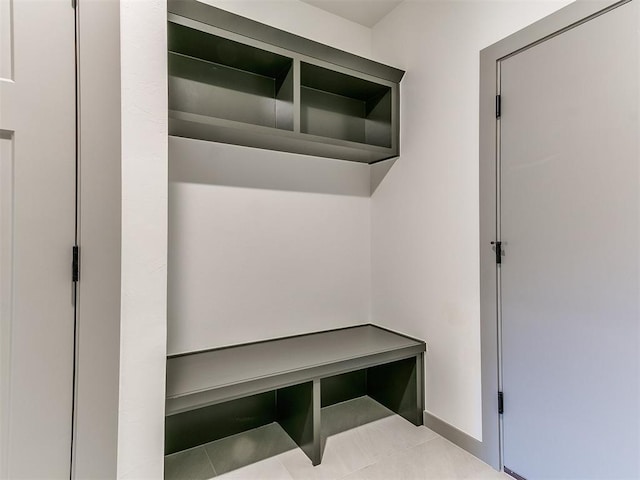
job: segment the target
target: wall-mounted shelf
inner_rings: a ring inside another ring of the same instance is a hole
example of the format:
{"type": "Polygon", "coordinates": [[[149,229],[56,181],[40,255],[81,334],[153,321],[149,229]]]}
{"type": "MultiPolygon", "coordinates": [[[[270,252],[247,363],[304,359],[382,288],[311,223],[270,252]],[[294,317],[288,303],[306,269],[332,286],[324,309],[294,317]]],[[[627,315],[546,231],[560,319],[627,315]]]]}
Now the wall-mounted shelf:
{"type": "Polygon", "coordinates": [[[169,27],[169,109],[172,110],[293,131],[293,59],[170,22],[169,27]]]}
{"type": "Polygon", "coordinates": [[[395,157],[399,155],[399,82],[405,72],[273,28],[193,0],[170,0],[168,21],[169,131],[170,135],[369,163],[395,157]]]}
{"type": "Polygon", "coordinates": [[[301,111],[301,132],[350,141],[386,148],[392,148],[392,133],[391,124],[392,116],[391,87],[372,82],[307,63],[301,63],[300,107],[301,111]]]}

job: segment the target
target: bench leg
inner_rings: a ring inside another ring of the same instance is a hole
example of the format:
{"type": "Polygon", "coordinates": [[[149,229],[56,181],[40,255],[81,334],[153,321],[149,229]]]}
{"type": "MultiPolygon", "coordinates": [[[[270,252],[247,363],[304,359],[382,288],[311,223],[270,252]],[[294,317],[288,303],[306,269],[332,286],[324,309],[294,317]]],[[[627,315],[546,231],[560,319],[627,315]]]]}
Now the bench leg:
{"type": "Polygon", "coordinates": [[[367,372],[367,392],[369,396],[396,413],[416,425],[423,425],[424,394],[423,387],[423,353],[410,358],[369,368],[367,372]]]}
{"type": "Polygon", "coordinates": [[[277,421],[292,439],[304,452],[311,460],[314,466],[321,463],[320,418],[321,399],[320,394],[320,379],[277,390],[276,397],[277,421]]]}

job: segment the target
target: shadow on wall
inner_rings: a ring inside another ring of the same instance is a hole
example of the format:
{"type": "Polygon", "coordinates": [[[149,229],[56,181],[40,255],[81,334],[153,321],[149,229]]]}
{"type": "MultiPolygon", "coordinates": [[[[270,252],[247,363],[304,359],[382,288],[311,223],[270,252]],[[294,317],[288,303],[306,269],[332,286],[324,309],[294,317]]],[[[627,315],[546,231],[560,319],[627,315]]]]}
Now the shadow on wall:
{"type": "MultiPolygon", "coordinates": [[[[272,151],[170,136],[169,141],[169,182],[203,184],[236,187],[342,195],[348,196],[369,197],[373,184],[369,165],[354,162],[315,157],[276,151],[272,151]]],[[[381,162],[387,164],[392,162],[381,162]]]]}
{"type": "Polygon", "coordinates": [[[398,158],[391,159],[376,163],[371,165],[370,176],[370,191],[372,195],[384,179],[395,163],[398,158]]]}

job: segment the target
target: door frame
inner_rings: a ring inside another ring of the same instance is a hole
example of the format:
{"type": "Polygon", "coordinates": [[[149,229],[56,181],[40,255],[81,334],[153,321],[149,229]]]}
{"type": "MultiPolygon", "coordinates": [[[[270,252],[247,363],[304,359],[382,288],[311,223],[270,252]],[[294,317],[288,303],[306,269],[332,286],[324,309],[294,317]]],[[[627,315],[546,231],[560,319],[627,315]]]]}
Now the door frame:
{"type": "Polygon", "coordinates": [[[79,103],[77,129],[78,173],[77,202],[77,224],[80,265],[76,307],[76,368],[74,392],[74,415],[71,478],[117,479],[120,362],[121,288],[121,211],[122,195],[121,162],[121,90],[120,17],[121,1],[74,0],[76,5],[77,59],[77,99],[79,103]]]}
{"type": "MultiPolygon", "coordinates": [[[[75,214],[76,243],[80,248],[80,279],[75,285],[74,331],[75,337],[73,347],[74,366],[71,407],[71,439],[69,465],[72,478],[117,479],[120,364],[121,285],[121,212],[122,194],[121,115],[120,16],[121,2],[96,0],[59,0],[55,8],[70,16],[70,27],[75,29],[75,45],[71,42],[66,46],[75,56],[75,64],[68,80],[75,83],[75,111],[75,138],[75,178],[69,185],[76,184],[75,214]]],[[[68,283],[72,285],[72,255],[73,235],[70,231],[68,250],[61,252],[60,262],[68,265],[68,283]]],[[[14,14],[12,4],[9,0],[7,15],[10,28],[14,28],[11,22],[14,14]]],[[[0,460],[0,477],[4,478],[5,458],[0,460]]],[[[65,215],[74,215],[71,209],[65,215]]]]}
{"type": "Polygon", "coordinates": [[[500,272],[491,243],[499,239],[498,211],[499,159],[499,120],[496,115],[496,96],[499,92],[499,76],[500,60],[544,41],[594,17],[633,0],[579,0],[490,46],[480,52],[479,194],[480,298],[482,413],[482,440],[475,453],[484,461],[498,470],[502,470],[501,419],[498,410],[498,394],[500,382],[501,354],[499,321],[500,289],[500,272]]]}

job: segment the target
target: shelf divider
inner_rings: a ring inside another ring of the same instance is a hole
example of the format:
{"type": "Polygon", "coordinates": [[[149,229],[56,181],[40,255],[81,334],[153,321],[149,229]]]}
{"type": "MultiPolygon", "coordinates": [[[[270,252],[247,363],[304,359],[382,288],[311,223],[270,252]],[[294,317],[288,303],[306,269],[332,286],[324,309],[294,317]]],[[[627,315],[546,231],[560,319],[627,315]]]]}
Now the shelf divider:
{"type": "Polygon", "coordinates": [[[310,459],[315,467],[321,463],[321,453],[320,420],[321,410],[320,379],[315,379],[311,381],[277,390],[277,421],[292,439],[310,459]]]}

